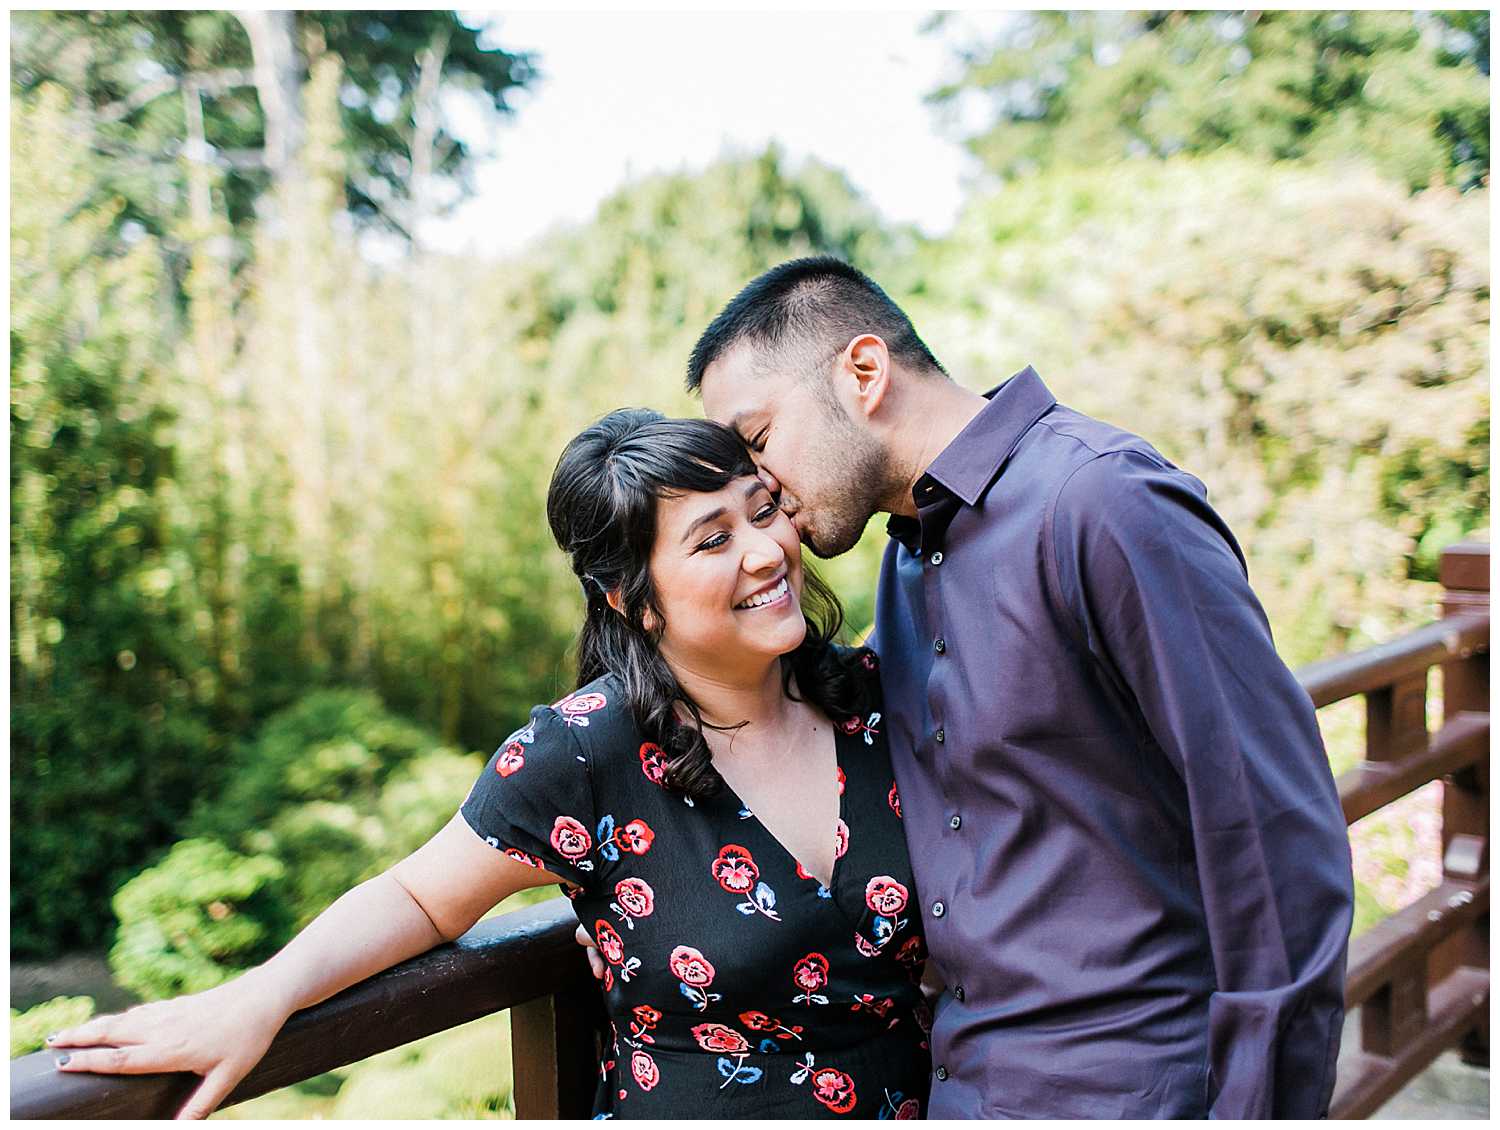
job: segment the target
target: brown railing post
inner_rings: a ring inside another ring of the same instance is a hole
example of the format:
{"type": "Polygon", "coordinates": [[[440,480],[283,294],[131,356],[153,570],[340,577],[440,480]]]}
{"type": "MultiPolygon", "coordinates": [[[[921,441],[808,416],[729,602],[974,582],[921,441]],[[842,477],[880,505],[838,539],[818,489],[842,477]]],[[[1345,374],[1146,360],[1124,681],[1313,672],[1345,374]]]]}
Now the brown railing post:
{"type": "MultiPolygon", "coordinates": [[[[1475,882],[1488,876],[1489,795],[1489,760],[1483,757],[1475,765],[1444,777],[1443,816],[1443,862],[1445,877],[1475,882]]],[[[1445,590],[1442,607],[1444,618],[1489,611],[1489,545],[1465,544],[1449,548],[1442,557],[1439,576],[1445,590]]],[[[1443,663],[1443,709],[1445,721],[1465,712],[1486,712],[1489,707],[1489,669],[1487,649],[1477,649],[1443,663]]],[[[1489,970],[1488,916],[1487,911],[1433,954],[1431,973],[1435,980],[1461,965],[1489,970]]],[[[1466,1062],[1488,1066],[1488,1023],[1465,1036],[1459,1049],[1466,1062]]]]}
{"type": "Polygon", "coordinates": [[[600,990],[590,976],[575,977],[551,994],[513,1007],[510,1014],[513,1075],[513,1104],[517,1119],[589,1118],[599,1076],[597,1057],[605,1018],[600,990]]]}

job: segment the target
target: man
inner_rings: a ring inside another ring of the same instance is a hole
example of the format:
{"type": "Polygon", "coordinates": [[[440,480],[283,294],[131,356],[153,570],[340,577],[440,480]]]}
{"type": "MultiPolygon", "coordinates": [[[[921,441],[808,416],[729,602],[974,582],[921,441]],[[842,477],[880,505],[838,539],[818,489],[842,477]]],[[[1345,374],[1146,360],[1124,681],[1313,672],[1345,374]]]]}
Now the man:
{"type": "Polygon", "coordinates": [[[1309,699],[1277,656],[1234,537],[1208,504],[1204,487],[1141,439],[1059,405],[1029,367],[983,397],[953,383],[902,312],[871,279],[836,259],[785,262],[749,283],[703,333],[690,360],[688,384],[701,392],[706,414],[742,434],[807,547],[825,558],[851,549],[876,510],[891,514],[872,642],[880,655],[891,749],[932,963],[946,985],[935,1010],[930,1117],[1314,1117],[1327,1114],[1340,1036],[1353,881],[1344,823],[1309,699]]]}

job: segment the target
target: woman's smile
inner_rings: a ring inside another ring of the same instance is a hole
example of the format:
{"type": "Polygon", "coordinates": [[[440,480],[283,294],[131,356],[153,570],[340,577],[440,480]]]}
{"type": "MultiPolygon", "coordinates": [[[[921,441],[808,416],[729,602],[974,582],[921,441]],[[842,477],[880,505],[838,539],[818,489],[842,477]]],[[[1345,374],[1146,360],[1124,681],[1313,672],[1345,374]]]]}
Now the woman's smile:
{"type": "Polygon", "coordinates": [[[733,606],[736,611],[758,611],[766,609],[786,607],[790,602],[790,588],[786,574],[784,572],[779,578],[758,590],[749,597],[733,606]]]}

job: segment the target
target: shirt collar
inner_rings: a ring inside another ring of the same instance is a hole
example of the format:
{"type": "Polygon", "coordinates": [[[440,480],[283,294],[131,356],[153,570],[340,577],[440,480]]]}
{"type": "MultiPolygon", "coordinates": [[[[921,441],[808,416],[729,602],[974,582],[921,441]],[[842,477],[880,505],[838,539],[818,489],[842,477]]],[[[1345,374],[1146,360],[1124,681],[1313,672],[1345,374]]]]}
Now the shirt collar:
{"type": "MultiPolygon", "coordinates": [[[[1003,383],[983,394],[988,402],[938,456],[913,486],[913,497],[920,514],[928,514],[949,498],[974,506],[998,476],[1023,435],[1058,402],[1033,368],[1028,366],[1003,383]]],[[[893,515],[887,525],[887,532],[916,554],[922,535],[922,520],[893,515]]]]}
{"type": "MultiPolygon", "coordinates": [[[[930,479],[970,506],[975,505],[994,481],[1022,437],[1038,419],[1058,402],[1030,365],[984,395],[988,402],[929,466],[923,479],[930,479]]],[[[927,484],[919,479],[918,490],[927,484]]]]}

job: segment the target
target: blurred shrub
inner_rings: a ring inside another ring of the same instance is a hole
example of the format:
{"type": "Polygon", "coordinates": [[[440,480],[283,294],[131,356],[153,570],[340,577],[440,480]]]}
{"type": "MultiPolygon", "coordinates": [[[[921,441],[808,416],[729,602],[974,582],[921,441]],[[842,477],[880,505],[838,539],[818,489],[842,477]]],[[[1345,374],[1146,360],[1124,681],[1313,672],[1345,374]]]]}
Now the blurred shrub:
{"type": "Polygon", "coordinates": [[[118,983],[146,999],[160,999],[212,988],[271,955],[285,939],[288,922],[277,883],[286,871],[280,862],[266,855],[244,856],[209,840],[185,840],[174,845],[161,862],[139,874],[118,891],[112,903],[120,928],[108,960],[118,983]]]}
{"type": "Polygon", "coordinates": [[[224,792],[199,806],[191,821],[197,837],[177,843],[164,859],[123,886],[113,902],[121,928],[109,961],[120,983],[150,999],[211,987],[266,958],[345,891],[377,874],[430,838],[454,814],[484,763],[479,754],[462,755],[438,745],[432,734],[389,713],[369,691],[317,691],[267,721],[260,733],[235,756],[224,792]]]}
{"type": "Polygon", "coordinates": [[[1363,168],[1264,167],[1242,158],[1213,158],[1068,173],[1023,182],[973,205],[953,237],[927,247],[917,318],[925,337],[966,383],[983,389],[1032,361],[1062,402],[1141,434],[1208,485],[1211,499],[1240,538],[1284,655],[1295,664],[1384,637],[1397,625],[1431,616],[1434,573],[1440,547],[1488,528],[1489,201],[1487,191],[1432,190],[1413,197],[1363,168]]]}
{"type": "Polygon", "coordinates": [[[45,1037],[54,1031],[79,1024],[91,1017],[96,1009],[93,998],[85,996],[76,997],[58,996],[24,1011],[10,1009],[10,1058],[15,1058],[43,1049],[45,1037]]]}

